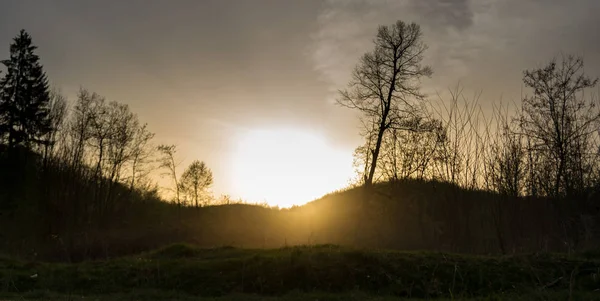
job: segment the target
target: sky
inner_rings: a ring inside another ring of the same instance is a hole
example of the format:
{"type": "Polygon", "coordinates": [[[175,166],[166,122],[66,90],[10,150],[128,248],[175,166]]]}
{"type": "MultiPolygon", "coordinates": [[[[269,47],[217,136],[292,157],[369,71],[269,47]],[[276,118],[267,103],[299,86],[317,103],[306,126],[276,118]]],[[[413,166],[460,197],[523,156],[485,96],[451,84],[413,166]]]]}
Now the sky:
{"type": "Polygon", "coordinates": [[[10,40],[23,28],[31,34],[52,85],[60,89],[72,99],[80,87],[96,92],[111,100],[127,103],[155,133],[157,142],[178,145],[182,167],[196,158],[205,161],[214,172],[214,193],[250,199],[290,198],[285,205],[304,202],[346,184],[352,175],[352,152],[361,142],[356,113],[335,105],[336,92],[347,84],[352,69],[361,55],[370,50],[377,26],[401,20],[420,24],[429,48],[423,61],[435,70],[432,78],[424,81],[424,92],[433,97],[460,83],[466,91],[483,92],[480,101],[485,107],[501,100],[519,100],[523,70],[540,66],[555,56],[565,53],[583,56],[588,75],[600,76],[600,17],[600,1],[594,0],[360,0],[252,0],[130,0],[126,1],[106,0],[1,0],[0,12],[0,55],[7,56],[10,40]],[[267,193],[268,181],[280,181],[280,193],[267,193]],[[285,162],[294,156],[296,164],[265,164],[272,158],[285,162]],[[288,171],[295,168],[305,170],[300,179],[288,171]],[[319,186],[317,190],[306,192],[302,185],[319,186]]]}

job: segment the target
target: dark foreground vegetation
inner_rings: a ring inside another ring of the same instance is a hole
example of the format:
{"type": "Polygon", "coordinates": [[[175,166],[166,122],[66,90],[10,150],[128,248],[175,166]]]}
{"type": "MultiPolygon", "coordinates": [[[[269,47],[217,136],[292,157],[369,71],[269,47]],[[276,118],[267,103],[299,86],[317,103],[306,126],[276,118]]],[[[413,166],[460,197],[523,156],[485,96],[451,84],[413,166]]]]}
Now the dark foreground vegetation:
{"type": "Polygon", "coordinates": [[[473,298],[487,298],[497,300],[529,297],[533,300],[580,298],[591,300],[600,287],[600,262],[596,254],[574,254],[570,256],[546,253],[500,257],[472,256],[438,253],[384,251],[349,249],[331,245],[260,250],[240,249],[230,247],[200,249],[185,245],[174,245],[153,252],[105,261],[92,261],[75,264],[59,264],[15,261],[4,259],[0,261],[0,289],[4,295],[23,295],[35,298],[58,296],[87,296],[131,298],[150,296],[166,298],[214,297],[231,296],[223,300],[235,300],[235,295],[252,295],[287,300],[300,300],[312,295],[321,300],[341,300],[342,296],[357,300],[379,297],[468,299],[473,298]]]}
{"type": "MultiPolygon", "coordinates": [[[[107,259],[141,252],[170,244],[184,242],[207,248],[228,245],[243,248],[273,248],[309,244],[335,244],[365,248],[439,251],[482,254],[510,254],[541,251],[570,253],[598,249],[599,229],[595,222],[598,215],[598,208],[595,202],[584,202],[573,208],[572,204],[541,198],[511,198],[492,192],[464,189],[448,183],[410,179],[376,184],[368,190],[360,187],[334,193],[300,207],[282,209],[243,204],[230,204],[199,207],[186,207],[133,193],[123,186],[116,186],[118,193],[124,195],[103,220],[93,215],[86,221],[83,216],[73,217],[69,207],[60,212],[56,204],[41,204],[34,200],[53,200],[52,195],[36,196],[49,183],[39,179],[33,163],[31,169],[22,169],[27,180],[10,189],[22,191],[25,197],[16,209],[3,212],[0,221],[0,247],[3,252],[22,259],[76,262],[89,259],[107,259]]],[[[47,169],[51,179],[59,179],[63,176],[59,170],[47,169]]],[[[42,159],[30,154],[27,162],[35,162],[42,159]]],[[[83,183],[75,182],[78,188],[85,187],[83,183]]]]}

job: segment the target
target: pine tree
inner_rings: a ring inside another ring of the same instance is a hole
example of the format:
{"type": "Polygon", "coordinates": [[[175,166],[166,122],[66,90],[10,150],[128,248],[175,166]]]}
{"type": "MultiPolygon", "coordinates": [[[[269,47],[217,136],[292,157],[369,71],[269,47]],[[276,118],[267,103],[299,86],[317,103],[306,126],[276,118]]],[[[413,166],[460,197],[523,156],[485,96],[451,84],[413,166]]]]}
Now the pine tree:
{"type": "Polygon", "coordinates": [[[14,38],[13,42],[10,46],[10,58],[2,61],[6,68],[6,74],[0,81],[0,137],[7,138],[9,148],[13,148],[19,145],[31,146],[32,143],[43,143],[41,137],[50,131],[49,107],[50,97],[47,78],[39,61],[39,57],[35,54],[36,46],[32,45],[32,38],[25,30],[21,30],[18,36],[14,38]]]}

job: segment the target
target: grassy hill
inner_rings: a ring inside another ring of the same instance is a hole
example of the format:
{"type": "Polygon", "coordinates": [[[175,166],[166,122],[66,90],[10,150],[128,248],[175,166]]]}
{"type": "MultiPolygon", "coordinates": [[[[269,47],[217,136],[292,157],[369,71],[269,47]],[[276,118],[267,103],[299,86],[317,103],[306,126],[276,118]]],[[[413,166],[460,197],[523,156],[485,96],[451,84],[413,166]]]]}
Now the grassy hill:
{"type": "Polygon", "coordinates": [[[77,261],[92,259],[106,259],[137,253],[175,243],[187,243],[206,248],[229,246],[241,248],[276,248],[299,245],[331,244],[363,248],[438,251],[475,254],[515,254],[540,251],[569,253],[600,248],[600,208],[597,196],[588,199],[561,201],[539,198],[513,198],[486,191],[464,189],[452,184],[433,181],[409,180],[380,183],[369,189],[358,187],[332,193],[305,205],[287,209],[269,208],[254,205],[238,204],[200,207],[182,207],[164,201],[148,191],[131,189],[122,183],[115,183],[107,194],[100,190],[110,186],[101,179],[83,180],[79,173],[58,163],[51,163],[40,171],[40,156],[25,152],[21,159],[23,168],[14,170],[0,169],[3,178],[19,178],[12,187],[9,180],[0,182],[0,228],[11,231],[0,231],[0,251],[26,260],[77,261]]]}
{"type": "Polygon", "coordinates": [[[94,300],[125,300],[156,299],[187,300],[197,296],[210,300],[264,300],[332,300],[386,300],[396,298],[467,300],[565,300],[570,298],[590,300],[600,299],[596,293],[600,287],[600,261],[579,256],[543,253],[514,256],[470,256],[442,253],[355,249],[329,245],[259,250],[231,248],[200,249],[186,245],[174,245],[156,251],[110,260],[92,261],[75,264],[64,264],[14,261],[6,259],[0,260],[0,296],[9,297],[20,296],[35,299],[52,298],[74,300],[84,297],[94,300]]]}
{"type": "MultiPolygon", "coordinates": [[[[65,300],[85,299],[90,300],[190,300],[197,297],[206,300],[390,300],[398,298],[465,300],[594,300],[600,287],[600,263],[597,256],[580,256],[582,250],[598,250],[598,209],[584,202],[562,203],[540,198],[508,198],[491,192],[463,189],[454,185],[432,181],[408,180],[378,184],[370,189],[359,187],[333,193],[302,206],[284,209],[238,204],[194,208],[178,206],[121,185],[114,186],[114,199],[98,214],[89,214],[97,203],[88,202],[99,194],[68,169],[51,168],[38,172],[33,161],[35,167],[20,169],[18,186],[11,189],[13,203],[4,202],[0,214],[0,252],[11,254],[0,261],[0,298],[22,298],[65,300]],[[73,194],[68,194],[55,187],[61,183],[73,194]]],[[[7,182],[0,182],[0,198],[6,197],[7,182]]]]}
{"type": "Polygon", "coordinates": [[[43,212],[26,208],[19,211],[12,217],[0,217],[0,227],[15,230],[1,233],[0,249],[22,258],[67,261],[108,258],[135,253],[175,243],[187,243],[203,247],[233,246],[243,248],[275,248],[298,245],[331,244],[357,247],[408,250],[424,250],[479,254],[508,254],[539,251],[572,252],[598,248],[599,225],[582,222],[599,219],[585,218],[598,215],[590,209],[582,213],[576,212],[564,219],[564,208],[550,201],[538,199],[507,199],[488,192],[463,190],[448,184],[418,181],[405,181],[398,183],[387,183],[377,186],[374,191],[367,192],[362,188],[355,188],[331,194],[305,205],[288,209],[280,209],[241,204],[213,206],[198,208],[179,208],[175,205],[157,201],[123,203],[107,222],[62,227],[50,233],[37,215],[43,212]]]}

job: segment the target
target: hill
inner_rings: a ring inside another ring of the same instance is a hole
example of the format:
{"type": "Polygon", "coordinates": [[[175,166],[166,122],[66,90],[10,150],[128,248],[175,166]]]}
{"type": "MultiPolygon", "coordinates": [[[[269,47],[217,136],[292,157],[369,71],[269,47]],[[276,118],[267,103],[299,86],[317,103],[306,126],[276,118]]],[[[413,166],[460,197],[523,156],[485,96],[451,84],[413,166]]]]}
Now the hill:
{"type": "MultiPolygon", "coordinates": [[[[452,184],[433,181],[407,180],[379,183],[370,188],[356,187],[333,193],[302,206],[284,209],[242,204],[219,205],[192,208],[165,202],[150,191],[138,190],[117,182],[111,189],[110,199],[95,187],[108,187],[82,178],[78,173],[58,162],[43,165],[41,156],[22,152],[18,166],[25,166],[8,172],[3,168],[2,177],[8,180],[0,182],[0,227],[11,231],[0,231],[0,251],[26,259],[69,261],[108,258],[141,252],[174,243],[188,243],[203,247],[234,246],[244,248],[275,248],[298,245],[331,244],[367,248],[439,251],[480,254],[501,254],[544,251],[569,252],[596,249],[600,246],[599,204],[595,198],[570,202],[539,198],[513,198],[486,191],[464,189],[452,184]],[[14,202],[6,202],[9,190],[14,202]]],[[[14,163],[3,161],[6,166],[14,163]]]]}
{"type": "MultiPolygon", "coordinates": [[[[490,192],[466,190],[449,184],[430,181],[406,180],[397,182],[381,183],[368,190],[363,187],[353,188],[327,195],[305,205],[287,209],[267,208],[261,206],[240,204],[212,206],[197,208],[183,207],[135,194],[123,199],[106,219],[88,220],[86,224],[70,222],[69,212],[59,212],[62,219],[41,209],[39,201],[24,202],[16,211],[4,211],[0,224],[3,229],[14,229],[2,232],[2,250],[22,258],[69,261],[106,258],[136,253],[174,243],[188,243],[203,247],[232,246],[246,248],[274,248],[297,245],[330,244],[369,248],[443,251],[482,254],[514,253],[544,251],[568,252],[598,248],[599,226],[585,222],[597,220],[597,210],[575,211],[551,200],[526,198],[511,199],[490,192]],[[61,223],[50,231],[46,226],[49,218],[61,223]]],[[[34,177],[29,187],[43,186],[34,177]]],[[[32,189],[25,196],[35,199],[31,194],[32,189]]]]}

